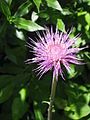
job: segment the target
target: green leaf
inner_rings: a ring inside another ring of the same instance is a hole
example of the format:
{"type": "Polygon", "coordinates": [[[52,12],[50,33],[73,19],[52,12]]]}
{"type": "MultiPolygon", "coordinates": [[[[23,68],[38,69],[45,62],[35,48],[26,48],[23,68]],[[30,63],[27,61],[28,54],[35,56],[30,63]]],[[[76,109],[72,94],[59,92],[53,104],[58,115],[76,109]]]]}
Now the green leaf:
{"type": "Polygon", "coordinates": [[[33,11],[31,17],[32,21],[35,22],[38,18],[38,17],[37,13],[33,11]]]}
{"type": "Polygon", "coordinates": [[[49,13],[44,12],[40,12],[38,15],[42,18],[45,18],[47,20],[51,17],[47,14],[49,13]]]}
{"type": "Polygon", "coordinates": [[[90,52],[84,52],[85,56],[89,59],[90,59],[90,52]]]}
{"type": "Polygon", "coordinates": [[[89,31],[90,26],[88,24],[85,26],[85,30],[88,31],[89,31]]]}
{"type": "Polygon", "coordinates": [[[61,19],[57,19],[57,28],[63,32],[67,32],[65,30],[65,26],[62,20],[61,19]]]}
{"type": "Polygon", "coordinates": [[[72,83],[71,81],[70,86],[69,85],[66,89],[67,94],[69,97],[68,98],[68,102],[67,100],[68,104],[66,105],[69,105],[65,108],[64,109],[66,114],[69,118],[74,119],[78,119],[78,120],[90,114],[90,104],[89,106],[90,98],[90,91],[89,93],[90,89],[89,87],[87,90],[87,87],[80,85],[79,85],[75,83],[72,83]]]}
{"type": "Polygon", "coordinates": [[[12,83],[12,80],[13,76],[9,75],[1,75],[0,78],[0,89],[1,89],[8,85],[12,83]]]}
{"type": "Polygon", "coordinates": [[[75,69],[75,65],[71,64],[73,65],[70,65],[70,69],[71,68],[69,72],[69,77],[68,75],[69,79],[73,78],[77,75],[77,71],[75,69]]]}
{"type": "Polygon", "coordinates": [[[15,18],[13,22],[14,22],[14,23],[18,29],[23,29],[31,32],[39,30],[44,30],[44,28],[34,22],[30,21],[32,20],[27,20],[23,18],[15,18]]]}
{"type": "Polygon", "coordinates": [[[67,9],[63,9],[62,14],[65,15],[71,15],[72,13],[68,8],[67,9]]]}
{"type": "Polygon", "coordinates": [[[62,11],[62,9],[58,1],[56,0],[46,0],[48,7],[51,7],[60,11],[62,11]]]}
{"type": "Polygon", "coordinates": [[[16,37],[20,39],[21,40],[25,41],[25,37],[23,32],[16,29],[16,37]]]}
{"type": "Polygon", "coordinates": [[[5,0],[8,4],[10,6],[12,2],[12,0],[5,0]]]}
{"type": "Polygon", "coordinates": [[[35,120],[44,120],[43,116],[40,109],[39,110],[38,104],[35,100],[34,102],[34,110],[35,116],[35,120]]]}
{"type": "Polygon", "coordinates": [[[58,98],[55,98],[55,105],[58,107],[56,108],[63,109],[67,106],[67,101],[63,99],[60,98],[60,97],[56,97],[58,98]]]}
{"type": "Polygon", "coordinates": [[[74,106],[74,105],[70,106],[70,111],[66,112],[67,115],[68,115],[68,117],[75,120],[76,119],[78,120],[90,114],[90,108],[89,105],[86,104],[84,105],[82,103],[78,102],[78,105],[77,106],[74,106]],[[70,112],[71,111],[71,112],[70,112]]]}
{"type": "Polygon", "coordinates": [[[76,14],[79,16],[81,16],[87,14],[87,12],[85,11],[81,11],[76,14]]]}
{"type": "Polygon", "coordinates": [[[12,15],[11,14],[11,13],[8,5],[6,1],[2,0],[0,4],[1,4],[1,7],[4,14],[7,18],[12,15]]]}
{"type": "Polygon", "coordinates": [[[21,17],[29,12],[29,7],[33,4],[31,2],[27,0],[27,1],[20,6],[19,7],[15,14],[13,15],[16,17],[21,17]]]}
{"type": "Polygon", "coordinates": [[[28,107],[27,103],[23,101],[18,97],[16,97],[13,102],[12,107],[12,116],[13,120],[20,120],[27,111],[28,107]]]}
{"type": "Polygon", "coordinates": [[[19,93],[22,101],[25,101],[26,97],[26,91],[27,93],[26,88],[22,88],[19,93]]]}
{"type": "MultiPolygon", "coordinates": [[[[14,92],[18,91],[18,88],[20,90],[20,86],[25,85],[29,79],[30,77],[30,75],[28,74],[23,74],[23,71],[20,75],[20,71],[19,74],[12,76],[14,75],[1,75],[0,78],[0,103],[2,103],[6,101],[10,98],[13,93],[14,92]]],[[[21,98],[21,101],[24,102],[26,98],[27,94],[27,93],[26,89],[21,89],[23,91],[19,91],[21,92],[19,93],[21,98]]]]}
{"type": "Polygon", "coordinates": [[[2,68],[1,66],[0,69],[0,73],[5,74],[3,73],[12,74],[17,74],[22,72],[23,70],[23,68],[19,66],[15,66],[17,65],[12,62],[8,63],[5,63],[2,68]]]}
{"type": "Polygon", "coordinates": [[[39,13],[40,4],[43,2],[40,0],[33,0],[38,10],[39,13]]]}
{"type": "Polygon", "coordinates": [[[6,58],[7,58],[14,63],[22,66],[24,63],[26,52],[26,48],[23,43],[21,46],[19,46],[12,48],[10,46],[6,45],[5,50],[6,56],[7,54],[6,58]],[[18,53],[18,54],[17,55],[17,53],[18,53]]]}
{"type": "Polygon", "coordinates": [[[88,12],[85,16],[85,20],[88,24],[90,27],[90,14],[88,12]]]}
{"type": "Polygon", "coordinates": [[[7,57],[7,58],[16,64],[17,64],[17,59],[15,53],[14,55],[12,49],[10,49],[7,45],[5,50],[7,57]]]}
{"type": "Polygon", "coordinates": [[[5,87],[0,89],[0,103],[2,103],[8,100],[11,95],[12,95],[13,91],[13,85],[12,84],[5,86],[5,87]]]}

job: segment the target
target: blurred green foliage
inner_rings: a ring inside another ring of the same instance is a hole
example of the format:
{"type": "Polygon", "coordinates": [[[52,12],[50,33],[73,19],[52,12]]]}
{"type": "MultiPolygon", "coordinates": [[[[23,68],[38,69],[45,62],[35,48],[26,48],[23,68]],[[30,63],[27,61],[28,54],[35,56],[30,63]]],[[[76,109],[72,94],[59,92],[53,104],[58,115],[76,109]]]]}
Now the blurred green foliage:
{"type": "Polygon", "coordinates": [[[88,49],[86,49],[77,55],[81,58],[83,58],[86,64],[82,66],[77,66],[71,65],[71,73],[65,73],[66,81],[64,81],[60,78],[59,78],[55,100],[55,113],[53,113],[53,120],[73,120],[77,119],[84,120],[89,120],[90,118],[90,60],[90,0],[45,0],[0,0],[0,120],[47,120],[47,111],[49,99],[50,91],[52,76],[52,71],[49,72],[41,78],[43,80],[39,80],[35,73],[31,71],[36,67],[33,65],[26,65],[24,62],[26,59],[32,57],[32,54],[29,55],[27,49],[25,45],[29,37],[35,39],[36,36],[35,31],[44,30],[44,25],[49,27],[52,25],[57,26],[60,31],[66,32],[73,27],[73,31],[71,37],[75,36],[77,33],[81,33],[81,37],[77,41],[77,46],[79,47],[84,46],[88,46],[88,49]]]}

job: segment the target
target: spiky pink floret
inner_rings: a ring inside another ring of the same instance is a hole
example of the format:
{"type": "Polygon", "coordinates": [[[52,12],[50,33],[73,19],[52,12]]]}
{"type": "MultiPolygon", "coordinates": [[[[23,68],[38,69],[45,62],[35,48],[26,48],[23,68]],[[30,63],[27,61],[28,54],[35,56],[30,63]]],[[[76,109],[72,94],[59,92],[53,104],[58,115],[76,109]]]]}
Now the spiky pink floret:
{"type": "Polygon", "coordinates": [[[71,32],[71,30],[69,33],[65,33],[61,32],[61,34],[56,28],[56,32],[54,33],[51,27],[51,30],[47,29],[43,34],[43,38],[38,32],[38,37],[40,38],[36,41],[38,42],[36,42],[31,39],[32,43],[32,45],[28,43],[27,44],[28,47],[32,49],[32,53],[33,52],[35,57],[31,59],[29,59],[25,62],[29,63],[27,64],[32,63],[37,63],[38,65],[38,66],[35,70],[39,73],[37,74],[41,76],[40,77],[45,73],[53,68],[53,75],[58,81],[58,75],[60,74],[63,79],[64,79],[63,75],[63,71],[61,65],[62,63],[64,67],[65,67],[68,72],[70,71],[70,66],[71,62],[73,64],[83,64],[79,61],[82,59],[77,58],[76,54],[81,50],[85,48],[82,48],[72,47],[75,46],[75,43],[79,36],[78,34],[77,36],[73,38],[69,38],[69,36],[71,32]]]}

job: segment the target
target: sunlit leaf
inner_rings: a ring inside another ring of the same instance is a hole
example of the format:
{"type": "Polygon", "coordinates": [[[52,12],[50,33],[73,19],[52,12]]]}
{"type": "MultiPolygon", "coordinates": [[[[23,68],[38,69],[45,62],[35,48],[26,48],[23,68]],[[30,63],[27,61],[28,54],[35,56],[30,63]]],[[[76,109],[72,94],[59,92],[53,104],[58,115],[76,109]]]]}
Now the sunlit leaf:
{"type": "Polygon", "coordinates": [[[58,1],[56,0],[46,0],[47,2],[48,7],[51,7],[60,11],[62,11],[62,9],[58,1]]]}
{"type": "Polygon", "coordinates": [[[33,11],[31,17],[32,21],[35,22],[38,18],[38,17],[37,13],[33,11]]]}
{"type": "Polygon", "coordinates": [[[40,4],[43,2],[41,0],[33,0],[39,12],[40,4]]]}
{"type": "Polygon", "coordinates": [[[81,11],[76,14],[79,16],[84,15],[88,13],[85,11],[81,11]]]}
{"type": "Polygon", "coordinates": [[[85,19],[89,26],[90,26],[90,14],[88,12],[85,16],[85,19]]]}
{"type": "Polygon", "coordinates": [[[22,31],[16,30],[16,34],[17,38],[19,38],[21,40],[25,41],[25,37],[22,31]]]}
{"type": "Polygon", "coordinates": [[[85,26],[85,30],[88,31],[89,31],[90,26],[88,24],[85,26]]]}
{"type": "Polygon", "coordinates": [[[90,114],[90,109],[89,105],[85,104],[85,105],[79,102],[78,101],[78,105],[76,106],[72,106],[74,107],[70,106],[69,112],[66,112],[66,114],[67,114],[69,118],[73,119],[77,119],[77,120],[90,114]],[[70,111],[71,111],[71,112],[70,113],[70,111]]]}
{"type": "Polygon", "coordinates": [[[22,101],[25,101],[26,97],[26,89],[24,88],[22,88],[19,93],[22,101]]]}
{"type": "Polygon", "coordinates": [[[32,20],[27,20],[23,18],[15,18],[13,22],[14,22],[14,23],[18,29],[22,29],[33,32],[34,31],[40,30],[44,30],[44,28],[34,22],[30,21],[32,20]]]}
{"type": "Polygon", "coordinates": [[[70,9],[63,9],[62,14],[65,15],[71,15],[72,13],[72,12],[68,10],[70,9]]]}
{"type": "Polygon", "coordinates": [[[57,28],[63,32],[65,32],[65,26],[62,20],[61,19],[57,19],[57,28]]]}
{"type": "Polygon", "coordinates": [[[70,83],[70,88],[68,85],[67,92],[67,93],[69,97],[68,98],[68,102],[67,100],[68,103],[66,107],[67,108],[64,108],[66,114],[69,118],[74,119],[80,119],[90,114],[90,108],[89,104],[90,100],[90,94],[89,89],[88,89],[84,86],[79,85],[74,83],[70,83]]]}

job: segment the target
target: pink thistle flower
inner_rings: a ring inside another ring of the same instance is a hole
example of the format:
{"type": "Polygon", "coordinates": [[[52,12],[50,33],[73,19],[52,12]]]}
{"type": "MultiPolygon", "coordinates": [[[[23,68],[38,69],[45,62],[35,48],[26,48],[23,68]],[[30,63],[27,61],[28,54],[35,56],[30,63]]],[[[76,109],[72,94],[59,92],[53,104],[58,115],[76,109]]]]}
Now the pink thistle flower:
{"type": "Polygon", "coordinates": [[[47,29],[44,33],[43,31],[43,38],[39,33],[37,34],[39,38],[36,42],[31,39],[32,43],[32,45],[28,43],[27,42],[27,47],[28,47],[33,50],[31,51],[33,52],[35,57],[31,59],[27,59],[26,62],[26,63],[30,64],[31,63],[37,63],[38,65],[38,67],[34,70],[38,72],[38,75],[40,75],[40,77],[45,73],[50,70],[53,69],[53,78],[57,78],[55,79],[58,80],[58,77],[60,74],[63,79],[64,79],[62,67],[61,65],[63,65],[69,73],[70,71],[70,64],[84,64],[79,61],[83,59],[81,59],[77,58],[76,54],[80,51],[84,49],[86,47],[82,48],[79,48],[75,47],[75,43],[76,41],[79,37],[79,35],[78,35],[73,38],[69,38],[69,36],[71,32],[71,30],[69,33],[65,33],[61,32],[61,34],[56,28],[56,32],[54,33],[51,27],[51,30],[47,29]]]}

